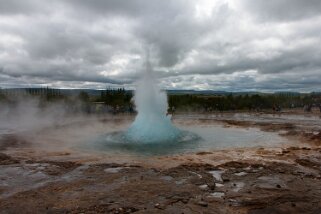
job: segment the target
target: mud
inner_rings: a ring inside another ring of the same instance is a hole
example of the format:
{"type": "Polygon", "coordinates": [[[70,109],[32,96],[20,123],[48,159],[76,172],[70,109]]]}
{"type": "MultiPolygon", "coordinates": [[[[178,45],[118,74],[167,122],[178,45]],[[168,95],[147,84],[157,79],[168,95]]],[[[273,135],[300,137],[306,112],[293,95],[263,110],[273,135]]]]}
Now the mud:
{"type": "MultiPolygon", "coordinates": [[[[84,164],[69,162],[37,161],[23,161],[1,164],[1,190],[0,209],[2,213],[160,213],[272,213],[320,213],[321,209],[320,198],[321,198],[320,149],[314,149],[288,148],[286,152],[274,153],[272,151],[264,153],[259,149],[245,160],[237,160],[227,161],[217,165],[195,161],[187,161],[194,157],[181,157],[186,162],[174,167],[154,167],[144,164],[136,165],[112,163],[84,164]],[[269,158],[255,160],[255,153],[269,158]]],[[[216,158],[216,153],[206,154],[205,162],[216,158]]],[[[166,157],[163,161],[175,161],[174,157],[166,157]]],[[[13,157],[5,156],[8,161],[13,157]]]]}
{"type": "MultiPolygon", "coordinates": [[[[32,146],[33,142],[13,136],[1,138],[0,157],[0,213],[253,213],[321,213],[321,152],[319,134],[316,126],[312,127],[301,126],[300,122],[278,121],[274,123],[258,121],[228,120],[221,118],[220,122],[228,126],[257,127],[294,138],[299,142],[296,146],[265,148],[240,148],[221,150],[202,151],[193,153],[162,156],[130,157],[111,155],[102,156],[91,154],[82,154],[71,151],[61,151],[39,150],[32,146]]],[[[211,120],[206,120],[205,124],[214,122],[211,120]]]]}

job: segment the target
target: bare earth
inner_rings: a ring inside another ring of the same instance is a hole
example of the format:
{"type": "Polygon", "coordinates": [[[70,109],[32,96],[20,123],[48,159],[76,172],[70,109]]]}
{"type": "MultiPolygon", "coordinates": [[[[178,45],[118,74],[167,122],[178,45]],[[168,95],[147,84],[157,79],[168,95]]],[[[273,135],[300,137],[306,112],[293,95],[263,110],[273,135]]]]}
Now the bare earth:
{"type": "MultiPolygon", "coordinates": [[[[206,124],[219,123],[229,127],[257,127],[268,132],[277,132],[282,135],[297,142],[295,145],[279,147],[268,147],[240,148],[221,150],[213,150],[182,154],[163,156],[146,156],[138,157],[130,156],[104,155],[92,153],[77,152],[70,149],[51,150],[47,146],[37,147],[30,139],[14,133],[4,134],[0,139],[0,213],[316,213],[321,213],[321,124],[319,115],[299,115],[287,114],[282,116],[267,114],[233,114],[227,113],[218,115],[189,115],[189,119],[184,119],[184,115],[176,115],[173,120],[178,123],[191,123],[206,124]]],[[[116,122],[122,119],[122,115],[113,120],[116,122]]],[[[49,132],[46,136],[51,136],[49,132]]]]}

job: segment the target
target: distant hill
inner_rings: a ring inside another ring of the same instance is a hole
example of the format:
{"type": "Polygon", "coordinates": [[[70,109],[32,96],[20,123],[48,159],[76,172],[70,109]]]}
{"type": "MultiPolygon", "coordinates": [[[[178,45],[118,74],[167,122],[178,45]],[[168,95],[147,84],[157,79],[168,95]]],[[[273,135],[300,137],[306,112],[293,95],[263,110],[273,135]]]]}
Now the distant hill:
{"type": "MultiPolygon", "coordinates": [[[[172,95],[184,95],[188,94],[195,95],[226,95],[230,94],[237,95],[244,95],[249,94],[247,95],[264,94],[269,94],[267,93],[251,91],[235,92],[222,91],[208,90],[187,90],[181,89],[183,90],[166,90],[167,94],[172,95]]],[[[61,94],[74,96],[78,95],[81,91],[88,93],[91,96],[98,96],[100,95],[102,90],[92,89],[58,89],[61,94]]],[[[273,93],[268,93],[270,94],[277,94],[282,95],[297,96],[301,94],[321,94],[321,92],[302,93],[298,92],[281,91],[277,91],[273,93]]],[[[0,87],[0,91],[2,90],[13,93],[21,93],[31,89],[34,90],[40,90],[44,88],[21,88],[1,89],[0,87]]],[[[125,90],[132,93],[134,91],[132,90],[125,90]]]]}
{"type": "Polygon", "coordinates": [[[247,95],[259,94],[263,94],[260,92],[233,92],[223,91],[205,90],[167,90],[167,93],[171,95],[175,95],[190,94],[207,95],[226,95],[230,94],[237,95],[242,95],[249,94],[247,95]]]}

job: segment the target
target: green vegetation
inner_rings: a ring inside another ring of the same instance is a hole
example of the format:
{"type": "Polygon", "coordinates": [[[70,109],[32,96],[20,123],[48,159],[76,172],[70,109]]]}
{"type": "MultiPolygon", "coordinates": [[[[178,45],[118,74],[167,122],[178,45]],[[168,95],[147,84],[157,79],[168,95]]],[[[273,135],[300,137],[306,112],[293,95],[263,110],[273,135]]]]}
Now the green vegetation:
{"type": "Polygon", "coordinates": [[[256,111],[268,109],[280,110],[280,108],[292,108],[303,107],[306,105],[319,105],[321,102],[321,94],[273,94],[235,95],[232,94],[216,96],[214,95],[173,95],[169,96],[169,106],[181,110],[188,110],[197,111],[201,110],[206,111],[219,111],[242,110],[256,110],[256,111]]]}
{"type": "MultiPolygon", "coordinates": [[[[254,93],[250,94],[246,93],[242,94],[238,93],[227,93],[213,94],[200,92],[198,93],[186,94],[178,93],[180,94],[171,93],[168,95],[169,111],[185,111],[206,112],[243,110],[248,111],[258,111],[269,110],[280,111],[281,109],[296,108],[301,108],[310,111],[313,106],[319,107],[321,103],[321,93],[308,93],[304,94],[296,93],[276,93],[272,94],[254,93]]],[[[40,101],[40,106],[46,106],[54,102],[61,102],[71,112],[102,113],[106,113],[133,112],[134,106],[132,99],[133,95],[132,91],[127,91],[123,88],[100,90],[68,90],[52,89],[47,87],[47,88],[10,89],[0,89],[0,103],[9,102],[15,102],[15,100],[22,98],[37,97],[40,101]]]]}
{"type": "Polygon", "coordinates": [[[127,92],[124,88],[112,89],[108,88],[110,89],[102,90],[100,96],[100,97],[95,100],[99,102],[103,102],[107,105],[109,105],[115,108],[118,106],[119,107],[128,107],[132,106],[131,100],[132,96],[132,93],[128,91],[127,92]]]}

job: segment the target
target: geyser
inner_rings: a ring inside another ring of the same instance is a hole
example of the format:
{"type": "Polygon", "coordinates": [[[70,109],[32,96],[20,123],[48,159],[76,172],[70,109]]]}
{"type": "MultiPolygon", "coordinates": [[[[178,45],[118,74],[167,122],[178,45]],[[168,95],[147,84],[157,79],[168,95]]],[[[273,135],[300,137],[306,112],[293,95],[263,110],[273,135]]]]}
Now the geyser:
{"type": "Polygon", "coordinates": [[[123,131],[108,133],[98,138],[93,145],[96,149],[103,150],[118,150],[149,155],[153,155],[173,153],[179,151],[190,150],[194,145],[202,139],[199,136],[189,131],[181,130],[173,125],[171,122],[171,118],[167,116],[167,110],[168,106],[166,93],[160,89],[157,83],[157,80],[153,73],[152,68],[147,55],[146,68],[137,84],[134,98],[136,109],[138,113],[134,121],[127,130],[123,131]]]}
{"type": "Polygon", "coordinates": [[[143,143],[155,143],[175,141],[181,137],[182,132],[171,123],[170,117],[166,115],[168,107],[167,96],[165,92],[160,90],[158,86],[156,78],[153,74],[152,67],[147,56],[146,64],[146,68],[143,73],[142,78],[138,81],[137,86],[135,93],[134,98],[136,109],[138,113],[134,121],[128,130],[124,133],[125,139],[132,142],[143,143]]]}

